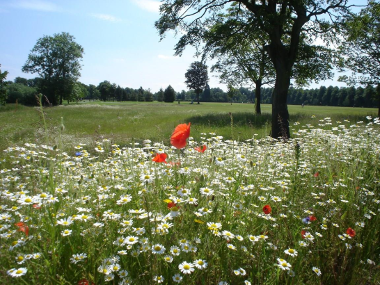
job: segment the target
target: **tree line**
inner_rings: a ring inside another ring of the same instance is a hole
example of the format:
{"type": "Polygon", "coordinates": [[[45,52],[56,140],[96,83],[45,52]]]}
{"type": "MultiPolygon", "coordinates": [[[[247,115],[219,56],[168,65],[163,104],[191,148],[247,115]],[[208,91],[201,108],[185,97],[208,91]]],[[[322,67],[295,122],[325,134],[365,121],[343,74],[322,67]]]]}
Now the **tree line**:
{"type": "MultiPolygon", "coordinates": [[[[105,80],[96,86],[92,84],[87,85],[78,81],[69,97],[65,98],[68,102],[74,102],[85,100],[150,102],[156,101],[161,102],[188,101],[196,101],[198,95],[195,90],[182,90],[177,92],[169,85],[165,90],[161,89],[157,92],[153,93],[149,88],[145,89],[142,87],[135,89],[128,87],[124,88],[119,85],[105,80]]],[[[320,88],[310,89],[297,88],[291,87],[288,94],[288,104],[295,105],[311,105],[334,106],[357,107],[373,107],[377,105],[376,90],[371,84],[366,87],[345,87],[321,86],[320,88]]],[[[7,103],[19,103],[25,105],[37,105],[36,96],[39,92],[38,85],[41,80],[40,78],[28,79],[20,77],[16,77],[13,81],[6,81],[7,103]]],[[[245,87],[236,88],[232,95],[218,87],[212,88],[207,84],[206,87],[199,95],[199,102],[220,102],[243,103],[255,103],[256,90],[245,87]]],[[[261,103],[268,104],[272,103],[273,88],[261,88],[261,103]]]]}

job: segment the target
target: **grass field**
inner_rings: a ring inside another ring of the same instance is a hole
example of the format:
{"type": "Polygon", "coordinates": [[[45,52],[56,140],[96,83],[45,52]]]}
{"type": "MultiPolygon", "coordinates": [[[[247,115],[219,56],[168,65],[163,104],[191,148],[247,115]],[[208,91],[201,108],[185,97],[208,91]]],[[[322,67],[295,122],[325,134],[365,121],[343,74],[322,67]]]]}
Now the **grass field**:
{"type": "MultiPolygon", "coordinates": [[[[173,127],[180,123],[192,122],[192,134],[195,139],[199,139],[201,133],[215,132],[227,139],[244,140],[252,138],[256,133],[258,137],[264,137],[270,134],[270,119],[271,105],[262,105],[262,115],[257,117],[254,113],[254,105],[250,104],[211,103],[191,104],[184,102],[177,104],[160,103],[102,102],[98,101],[67,105],[50,108],[44,108],[44,120],[41,115],[40,108],[10,105],[0,108],[0,151],[9,146],[26,142],[45,143],[52,145],[64,144],[71,145],[75,143],[93,143],[97,140],[107,138],[120,145],[126,145],[132,142],[139,142],[148,138],[154,141],[168,143],[173,127]],[[62,120],[64,127],[63,131],[61,125],[62,120]]],[[[300,127],[308,123],[317,124],[318,118],[331,117],[333,121],[344,120],[356,121],[361,120],[368,115],[376,115],[376,109],[308,106],[289,106],[290,124],[297,129],[294,123],[299,122],[300,127]],[[309,121],[312,115],[316,116],[315,120],[309,121]]]]}

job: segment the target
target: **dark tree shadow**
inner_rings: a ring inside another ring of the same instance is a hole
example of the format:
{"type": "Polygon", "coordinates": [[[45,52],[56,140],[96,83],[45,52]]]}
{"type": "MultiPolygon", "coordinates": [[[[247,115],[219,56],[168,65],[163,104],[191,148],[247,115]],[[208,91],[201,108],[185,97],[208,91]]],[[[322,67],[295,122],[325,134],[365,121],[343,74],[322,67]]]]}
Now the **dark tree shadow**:
{"type": "Polygon", "coordinates": [[[260,115],[256,115],[250,112],[246,112],[242,113],[240,112],[238,113],[226,113],[208,114],[196,116],[191,117],[187,119],[190,122],[195,125],[217,127],[221,127],[230,126],[232,121],[234,126],[246,126],[248,125],[254,127],[260,127],[271,122],[271,114],[265,113],[260,115]]]}

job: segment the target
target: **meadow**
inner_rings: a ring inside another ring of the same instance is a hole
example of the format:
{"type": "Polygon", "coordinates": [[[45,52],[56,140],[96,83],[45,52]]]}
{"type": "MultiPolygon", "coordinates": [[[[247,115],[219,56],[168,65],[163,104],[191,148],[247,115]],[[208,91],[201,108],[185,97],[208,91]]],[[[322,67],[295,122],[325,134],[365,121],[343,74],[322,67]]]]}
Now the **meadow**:
{"type": "Polygon", "coordinates": [[[0,158],[0,284],[232,284],[380,284],[380,175],[380,120],[374,117],[376,109],[290,106],[292,138],[287,140],[275,140],[269,137],[270,106],[264,104],[262,116],[252,116],[253,104],[208,104],[110,103],[83,104],[41,109],[12,105],[0,111],[2,152],[0,158]],[[177,124],[190,123],[190,137],[185,136],[185,146],[179,148],[170,137],[177,124]]]}
{"type": "MultiPolygon", "coordinates": [[[[189,104],[189,102],[173,103],[109,102],[96,101],[73,104],[50,108],[44,108],[44,118],[39,107],[27,107],[20,105],[9,104],[4,108],[0,108],[0,152],[11,145],[20,144],[27,142],[39,144],[43,143],[51,145],[66,144],[70,146],[77,143],[93,144],[98,140],[106,138],[117,144],[124,146],[133,142],[141,142],[148,137],[153,141],[168,144],[171,133],[176,125],[183,122],[192,122],[192,135],[195,139],[200,140],[200,133],[216,132],[227,139],[244,140],[254,137],[262,138],[270,134],[271,105],[262,104],[262,116],[255,116],[253,104],[206,103],[196,104],[189,104]]],[[[306,125],[313,114],[319,119],[330,117],[335,121],[347,119],[353,122],[361,120],[368,115],[375,116],[378,111],[374,108],[356,108],[317,106],[295,106],[289,105],[290,125],[297,129],[295,124],[306,125]]]]}

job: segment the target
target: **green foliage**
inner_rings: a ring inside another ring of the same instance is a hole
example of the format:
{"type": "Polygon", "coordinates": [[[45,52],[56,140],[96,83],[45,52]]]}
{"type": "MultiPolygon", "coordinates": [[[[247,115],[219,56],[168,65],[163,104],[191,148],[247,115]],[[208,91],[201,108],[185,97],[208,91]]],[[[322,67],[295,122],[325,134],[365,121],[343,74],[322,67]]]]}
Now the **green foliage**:
{"type": "Polygon", "coordinates": [[[83,56],[83,48],[73,40],[76,39],[71,35],[65,32],[51,36],[45,36],[39,39],[31,51],[26,62],[22,68],[23,72],[32,73],[36,73],[41,77],[42,81],[38,87],[40,92],[44,93],[52,105],[62,104],[62,99],[69,99],[70,97],[76,81],[79,77],[81,67],[80,60],[83,56]]]}
{"type": "Polygon", "coordinates": [[[149,90],[145,90],[144,93],[144,97],[146,98],[144,98],[146,102],[153,102],[153,95],[151,91],[149,90]]]}
{"type": "Polygon", "coordinates": [[[157,94],[157,101],[160,102],[164,101],[164,92],[162,88],[160,88],[159,92],[157,94]]]}
{"type": "Polygon", "coordinates": [[[88,94],[87,99],[93,100],[100,99],[101,95],[100,91],[99,91],[95,85],[91,84],[88,87],[88,94]]]}
{"type": "Polygon", "coordinates": [[[36,87],[30,87],[21,83],[12,83],[14,84],[9,84],[7,87],[8,97],[7,102],[10,103],[17,103],[30,106],[34,106],[37,105],[36,96],[38,92],[36,87]]]}
{"type": "MultiPolygon", "coordinates": [[[[4,106],[6,104],[7,96],[7,90],[5,88],[7,84],[5,80],[8,74],[8,72],[7,71],[1,72],[1,69],[0,70],[0,106],[4,106]]],[[[1,64],[0,66],[1,67],[1,64]]]]}
{"type": "Polygon", "coordinates": [[[100,99],[103,101],[108,101],[111,97],[113,94],[112,90],[112,86],[110,82],[106,80],[100,83],[99,84],[97,88],[100,93],[100,99]]]}
{"type": "Polygon", "coordinates": [[[176,94],[172,86],[170,85],[165,89],[164,94],[164,102],[170,102],[168,103],[174,102],[175,98],[175,94],[176,94]]]}
{"type": "Polygon", "coordinates": [[[14,83],[17,83],[22,84],[26,86],[28,86],[28,79],[20,77],[16,77],[14,80],[14,83]]]}
{"type": "Polygon", "coordinates": [[[237,93],[235,88],[230,84],[229,83],[228,88],[227,95],[230,99],[232,105],[232,102],[233,98],[236,94],[237,93]]]}
{"type": "Polygon", "coordinates": [[[209,78],[208,77],[208,73],[207,66],[201,62],[193,62],[185,74],[186,81],[185,82],[188,88],[194,90],[197,95],[197,100],[199,105],[199,96],[201,92],[205,89],[208,83],[209,78]]]}
{"type": "Polygon", "coordinates": [[[145,101],[144,90],[142,87],[140,87],[137,92],[138,95],[137,100],[137,101],[141,102],[145,101]]]}
{"type": "Polygon", "coordinates": [[[350,76],[342,76],[340,80],[347,82],[349,84],[360,84],[365,85],[369,84],[376,85],[380,82],[380,64],[379,60],[380,56],[380,43],[379,39],[380,27],[380,3],[372,0],[368,2],[367,7],[363,9],[357,14],[353,14],[348,17],[344,23],[344,35],[346,40],[340,47],[340,51],[343,53],[344,57],[340,63],[343,70],[346,68],[354,73],[350,76]]]}
{"type": "MultiPolygon", "coordinates": [[[[348,0],[300,1],[248,1],[244,0],[236,1],[213,0],[195,1],[187,1],[165,0],[160,7],[161,16],[155,25],[162,39],[169,30],[181,31],[182,35],[175,47],[176,54],[181,54],[187,45],[195,46],[198,53],[205,41],[211,40],[210,51],[220,48],[233,52],[236,48],[230,48],[240,34],[249,39],[247,44],[243,44],[242,48],[249,47],[250,42],[263,38],[265,43],[260,42],[261,49],[266,51],[272,63],[276,73],[275,89],[273,93],[272,128],[271,135],[275,138],[283,136],[290,137],[288,122],[289,116],[286,102],[292,76],[298,71],[298,75],[294,78],[300,84],[306,84],[306,78],[317,80],[326,76],[330,76],[331,61],[334,55],[328,48],[319,47],[311,44],[321,37],[328,42],[337,41],[336,33],[340,33],[335,24],[342,16],[348,13],[348,0]],[[220,42],[217,40],[225,35],[229,37],[220,42]],[[297,60],[301,67],[294,71],[297,60]],[[216,31],[219,27],[222,33],[220,38],[216,31]],[[230,16],[220,12],[232,11],[230,16]],[[212,45],[216,41],[216,48],[212,45]],[[324,18],[326,14],[330,16],[324,18]]],[[[244,55],[244,52],[237,51],[238,56],[244,55]]],[[[252,60],[248,57],[244,62],[252,60]]],[[[239,63],[239,69],[243,66],[239,63]]]]}

